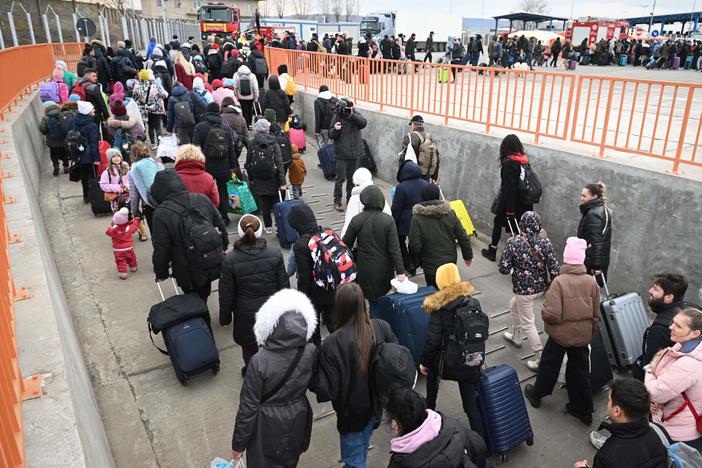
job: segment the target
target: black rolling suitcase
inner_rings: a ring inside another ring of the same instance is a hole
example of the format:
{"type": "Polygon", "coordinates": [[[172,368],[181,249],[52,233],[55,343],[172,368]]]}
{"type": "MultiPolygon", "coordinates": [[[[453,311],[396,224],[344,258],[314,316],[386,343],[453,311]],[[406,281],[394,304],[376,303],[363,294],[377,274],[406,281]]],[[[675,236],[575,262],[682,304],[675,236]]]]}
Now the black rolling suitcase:
{"type": "Polygon", "coordinates": [[[598,327],[593,336],[590,348],[590,376],[591,388],[593,392],[597,390],[606,390],[609,384],[613,379],[613,373],[611,368],[608,354],[603,341],[602,330],[598,327]]]}
{"type": "Polygon", "coordinates": [[[91,209],[94,215],[98,215],[111,213],[111,203],[104,200],[105,193],[101,188],[99,178],[95,177],[89,179],[88,184],[89,198],[91,206],[91,209]]]}
{"type": "Polygon", "coordinates": [[[336,175],[335,153],[334,144],[327,144],[321,146],[317,152],[319,160],[324,176],[327,180],[331,180],[335,179],[336,175]]]}

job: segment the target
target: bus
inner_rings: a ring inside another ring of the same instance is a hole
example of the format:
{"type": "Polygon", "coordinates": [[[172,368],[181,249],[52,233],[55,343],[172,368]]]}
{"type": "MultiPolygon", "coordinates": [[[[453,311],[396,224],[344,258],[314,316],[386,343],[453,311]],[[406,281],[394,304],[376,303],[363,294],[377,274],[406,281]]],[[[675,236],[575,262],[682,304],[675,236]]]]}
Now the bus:
{"type": "Polygon", "coordinates": [[[201,36],[203,40],[212,34],[221,37],[230,37],[240,32],[240,9],[234,6],[226,5],[222,3],[209,3],[198,8],[198,21],[200,26],[201,36]]]}

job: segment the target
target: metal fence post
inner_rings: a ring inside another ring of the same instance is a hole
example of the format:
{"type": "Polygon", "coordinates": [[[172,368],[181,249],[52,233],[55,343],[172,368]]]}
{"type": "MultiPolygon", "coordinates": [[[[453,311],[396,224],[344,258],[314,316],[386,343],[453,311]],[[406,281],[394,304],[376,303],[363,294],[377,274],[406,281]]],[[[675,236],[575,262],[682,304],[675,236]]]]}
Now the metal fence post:
{"type": "Polygon", "coordinates": [[[147,30],[146,21],[143,17],[139,20],[142,39],[142,47],[140,48],[146,49],[148,46],[149,38],[147,30]]]}
{"type": "Polygon", "coordinates": [[[691,85],[688,89],[688,95],[686,103],[685,111],[682,123],[680,127],[680,132],[678,140],[678,144],[675,157],[673,166],[672,173],[679,174],[679,168],[685,137],[687,124],[689,123],[689,117],[691,112],[691,108],[693,101],[693,96],[696,89],[691,85]]]}
{"type": "Polygon", "coordinates": [[[30,14],[29,12],[26,12],[26,18],[30,34],[32,44],[36,44],[36,41],[30,14]]]}
{"type": "Polygon", "coordinates": [[[2,28],[0,28],[0,49],[4,49],[5,47],[4,40],[2,36],[2,28]]]}
{"type": "Polygon", "coordinates": [[[109,36],[106,32],[105,18],[99,11],[98,21],[99,22],[100,34],[102,41],[107,45],[105,46],[110,46],[108,38],[109,36]]]}
{"type": "Polygon", "coordinates": [[[76,26],[77,24],[77,17],[75,13],[72,14],[73,21],[73,25],[75,33],[76,41],[77,42],[81,42],[79,32],[76,26]]]}
{"type": "Polygon", "coordinates": [[[46,37],[47,43],[52,43],[52,41],[49,24],[47,15],[43,13],[42,18],[42,22],[43,24],[46,37]]]}
{"type": "Polygon", "coordinates": [[[58,14],[55,14],[55,21],[59,38],[59,42],[63,43],[64,41],[61,27],[60,18],[58,14]]]}
{"type": "Polygon", "coordinates": [[[10,26],[11,34],[13,42],[13,44],[16,48],[18,45],[17,36],[15,28],[13,16],[12,12],[7,12],[8,21],[10,26]]]}
{"type": "Polygon", "coordinates": [[[123,15],[121,16],[122,36],[122,40],[123,40],[128,37],[128,29],[126,17],[123,15]]]}

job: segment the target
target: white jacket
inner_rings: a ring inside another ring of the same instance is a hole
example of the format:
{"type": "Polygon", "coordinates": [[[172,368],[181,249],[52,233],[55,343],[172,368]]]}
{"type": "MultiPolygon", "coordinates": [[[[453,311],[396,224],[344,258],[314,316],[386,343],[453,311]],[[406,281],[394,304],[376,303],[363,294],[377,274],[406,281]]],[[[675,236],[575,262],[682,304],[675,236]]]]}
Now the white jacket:
{"type": "MultiPolygon", "coordinates": [[[[364,207],[360,200],[360,195],[364,188],[374,183],[369,182],[368,183],[358,186],[353,187],[351,197],[348,202],[345,214],[345,221],[340,236],[342,239],[353,217],[359,214],[363,211],[364,207]]],[[[392,215],[391,209],[386,201],[382,212],[392,215]]]]}

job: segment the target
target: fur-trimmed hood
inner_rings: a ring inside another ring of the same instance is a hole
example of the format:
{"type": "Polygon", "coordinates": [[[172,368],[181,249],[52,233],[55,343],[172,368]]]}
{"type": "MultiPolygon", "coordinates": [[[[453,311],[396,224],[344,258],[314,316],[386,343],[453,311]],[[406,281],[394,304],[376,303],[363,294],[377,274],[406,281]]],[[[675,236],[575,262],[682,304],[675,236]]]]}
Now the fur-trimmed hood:
{"type": "Polygon", "coordinates": [[[296,290],[290,289],[284,289],[271,296],[256,313],[256,319],[254,327],[254,334],[259,345],[268,348],[287,348],[304,346],[312,336],[316,328],[317,322],[316,314],[313,305],[306,295],[296,290]]]}
{"type": "Polygon", "coordinates": [[[453,284],[435,293],[428,296],[424,299],[423,307],[427,313],[433,313],[451,304],[451,303],[464,296],[469,296],[473,294],[475,290],[472,284],[467,281],[453,284]]]}
{"type": "Polygon", "coordinates": [[[449,203],[445,201],[427,201],[414,205],[412,212],[413,215],[420,215],[434,217],[440,217],[446,215],[450,212],[451,208],[449,203]]]}

